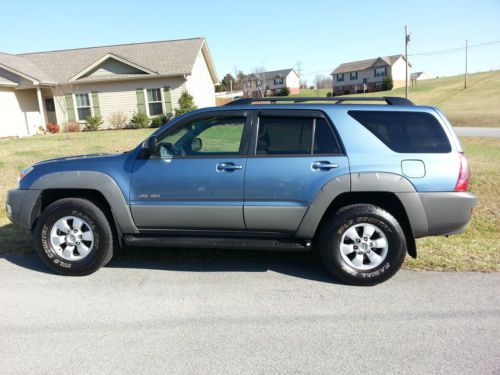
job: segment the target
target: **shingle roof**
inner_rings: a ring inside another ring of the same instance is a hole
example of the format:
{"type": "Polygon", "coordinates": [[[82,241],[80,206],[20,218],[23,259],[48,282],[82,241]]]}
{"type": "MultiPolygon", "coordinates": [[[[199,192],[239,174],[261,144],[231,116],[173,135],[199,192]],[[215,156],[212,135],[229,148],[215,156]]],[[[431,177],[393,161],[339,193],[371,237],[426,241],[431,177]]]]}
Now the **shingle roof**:
{"type": "Polygon", "coordinates": [[[365,70],[373,67],[376,62],[380,59],[384,61],[388,65],[392,66],[400,57],[404,57],[400,53],[399,55],[395,55],[383,57],[380,57],[352,62],[340,64],[336,69],[331,72],[331,74],[343,73],[359,71],[365,70]]]}
{"type": "Polygon", "coordinates": [[[277,77],[284,78],[292,71],[294,71],[293,67],[288,69],[286,69],[270,71],[255,73],[250,74],[245,77],[245,79],[249,79],[256,78],[256,74],[259,74],[260,76],[264,76],[269,79],[277,77]]]}
{"type": "Polygon", "coordinates": [[[22,75],[27,76],[34,80],[38,81],[42,83],[55,83],[53,79],[41,69],[31,61],[21,56],[4,53],[0,52],[0,66],[3,66],[8,69],[21,74],[22,75]]]}
{"type": "MultiPolygon", "coordinates": [[[[206,44],[205,38],[201,38],[117,45],[84,48],[13,55],[1,54],[0,59],[0,64],[6,55],[5,60],[9,60],[5,65],[12,67],[10,63],[14,63],[18,66],[20,72],[34,77],[40,80],[39,76],[59,83],[68,81],[73,77],[100,59],[109,54],[120,56],[127,60],[138,63],[142,66],[160,75],[178,75],[191,74],[195,62],[199,52],[206,44]]],[[[213,68],[213,78],[217,81],[215,70],[213,68]]],[[[212,62],[207,61],[210,65],[212,62]]]]}

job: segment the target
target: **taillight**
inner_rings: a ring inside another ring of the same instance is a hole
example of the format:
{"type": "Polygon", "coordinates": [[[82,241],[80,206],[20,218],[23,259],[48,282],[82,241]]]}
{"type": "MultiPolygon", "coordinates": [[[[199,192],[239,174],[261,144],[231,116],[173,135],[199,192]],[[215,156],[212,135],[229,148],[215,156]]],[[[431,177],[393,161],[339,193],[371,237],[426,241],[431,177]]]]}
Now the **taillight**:
{"type": "Polygon", "coordinates": [[[466,158],[463,152],[459,152],[460,158],[460,168],[457,182],[454,191],[457,192],[461,192],[468,191],[469,183],[469,176],[470,178],[468,163],[466,158]]]}

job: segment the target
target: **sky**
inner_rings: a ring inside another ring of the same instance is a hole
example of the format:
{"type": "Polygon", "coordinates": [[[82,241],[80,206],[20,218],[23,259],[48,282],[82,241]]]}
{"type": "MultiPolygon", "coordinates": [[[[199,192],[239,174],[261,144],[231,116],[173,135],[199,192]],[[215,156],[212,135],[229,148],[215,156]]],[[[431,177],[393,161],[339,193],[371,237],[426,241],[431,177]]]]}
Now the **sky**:
{"type": "Polygon", "coordinates": [[[115,44],[178,39],[202,36],[206,38],[220,79],[227,73],[234,73],[236,69],[250,73],[261,67],[270,70],[293,68],[300,71],[303,79],[312,84],[317,74],[328,74],[340,63],[396,54],[404,53],[404,25],[408,25],[411,35],[408,52],[413,71],[424,71],[434,76],[449,76],[463,73],[465,63],[464,40],[469,39],[469,72],[483,71],[500,69],[500,0],[368,1],[360,0],[342,1],[290,0],[282,1],[262,0],[242,1],[196,1],[192,0],[172,1],[78,1],[1,0],[0,35],[0,51],[8,53],[32,52],[115,44]],[[480,46],[475,45],[496,42],[480,46]]]}

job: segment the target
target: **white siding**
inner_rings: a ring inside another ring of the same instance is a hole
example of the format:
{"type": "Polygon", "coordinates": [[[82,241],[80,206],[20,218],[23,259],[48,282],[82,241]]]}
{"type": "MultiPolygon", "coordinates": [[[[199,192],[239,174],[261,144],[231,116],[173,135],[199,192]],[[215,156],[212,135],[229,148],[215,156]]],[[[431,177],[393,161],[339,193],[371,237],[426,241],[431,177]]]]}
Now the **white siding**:
{"type": "Polygon", "coordinates": [[[108,75],[133,74],[144,74],[144,72],[129,65],[123,63],[114,59],[110,58],[103,63],[88,74],[85,75],[85,77],[108,75]]]}
{"type": "Polygon", "coordinates": [[[195,104],[199,108],[215,106],[215,90],[208,66],[202,52],[200,50],[193,67],[192,74],[187,77],[186,88],[189,93],[193,96],[195,104]]]}
{"type": "MultiPolygon", "coordinates": [[[[110,82],[82,84],[72,88],[71,94],[98,92],[99,107],[104,123],[102,128],[111,127],[111,116],[115,113],[122,113],[129,118],[138,110],[136,89],[140,88],[144,89],[153,88],[162,88],[168,85],[171,89],[171,95],[172,103],[174,108],[178,107],[178,101],[180,96],[185,89],[185,80],[181,77],[177,78],[171,78],[110,82]]],[[[66,121],[63,109],[65,110],[65,100],[64,95],[55,97],[55,101],[58,123],[62,124],[66,121]]],[[[147,97],[145,92],[146,106],[147,104],[147,97]]]]}
{"type": "MultiPolygon", "coordinates": [[[[406,66],[404,58],[400,58],[392,65],[391,70],[393,81],[405,81],[405,66],[406,66]]],[[[408,79],[409,81],[410,71],[410,67],[408,67],[408,79]]]]}
{"type": "Polygon", "coordinates": [[[286,78],[286,86],[291,89],[296,88],[294,89],[298,89],[300,86],[300,79],[298,75],[293,71],[291,72],[290,72],[286,78]]]}
{"type": "Polygon", "coordinates": [[[35,90],[16,90],[5,88],[0,88],[0,137],[15,136],[23,136],[36,133],[37,127],[43,125],[38,108],[38,104],[35,90]]]}

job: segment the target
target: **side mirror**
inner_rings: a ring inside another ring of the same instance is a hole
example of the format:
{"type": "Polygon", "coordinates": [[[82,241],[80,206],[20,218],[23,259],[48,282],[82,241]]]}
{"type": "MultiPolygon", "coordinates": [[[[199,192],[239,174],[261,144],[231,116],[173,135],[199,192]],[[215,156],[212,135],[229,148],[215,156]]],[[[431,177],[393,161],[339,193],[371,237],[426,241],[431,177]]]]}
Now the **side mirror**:
{"type": "Polygon", "coordinates": [[[191,146],[191,150],[194,152],[200,151],[202,148],[202,140],[199,138],[194,138],[192,141],[191,146]]]}
{"type": "Polygon", "coordinates": [[[157,148],[157,137],[155,136],[150,136],[146,141],[145,148],[149,156],[152,156],[156,154],[157,148]]]}

